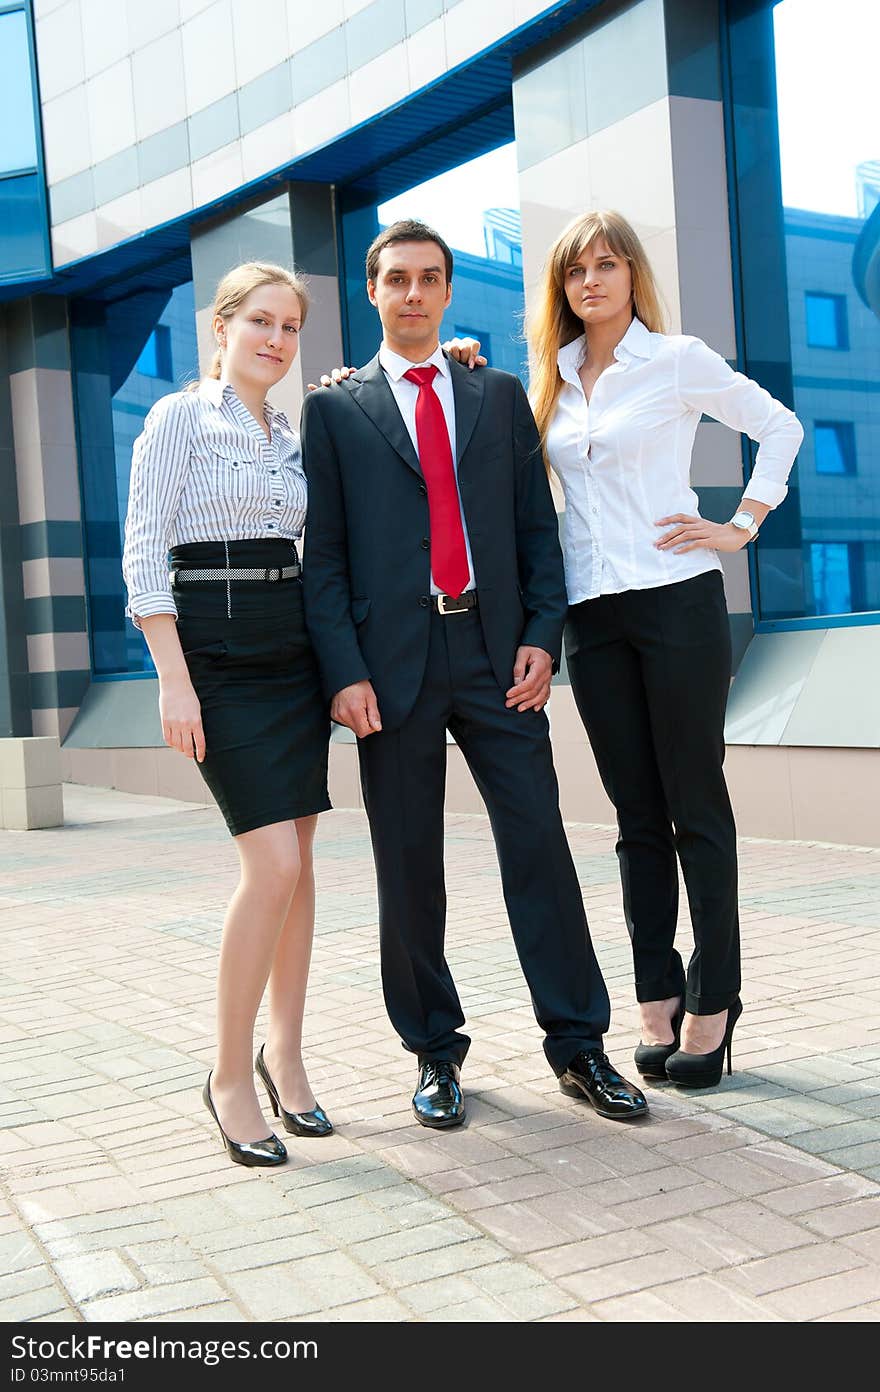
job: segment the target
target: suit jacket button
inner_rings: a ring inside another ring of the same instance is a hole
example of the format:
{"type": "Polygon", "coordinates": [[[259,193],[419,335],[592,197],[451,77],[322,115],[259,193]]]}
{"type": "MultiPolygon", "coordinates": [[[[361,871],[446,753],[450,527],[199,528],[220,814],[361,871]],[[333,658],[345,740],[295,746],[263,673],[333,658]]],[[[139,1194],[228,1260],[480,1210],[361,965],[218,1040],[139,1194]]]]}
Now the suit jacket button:
{"type": "Polygon", "coordinates": [[[426,550],[430,549],[430,542],[428,538],[423,538],[421,541],[421,547],[426,550]]]}
{"type": "Polygon", "coordinates": [[[427,487],[423,484],[419,484],[419,493],[424,496],[428,495],[427,494],[427,487]]]}
{"type": "Polygon", "coordinates": [[[427,596],[421,596],[419,599],[419,605],[424,608],[429,606],[429,600],[427,596]]]}

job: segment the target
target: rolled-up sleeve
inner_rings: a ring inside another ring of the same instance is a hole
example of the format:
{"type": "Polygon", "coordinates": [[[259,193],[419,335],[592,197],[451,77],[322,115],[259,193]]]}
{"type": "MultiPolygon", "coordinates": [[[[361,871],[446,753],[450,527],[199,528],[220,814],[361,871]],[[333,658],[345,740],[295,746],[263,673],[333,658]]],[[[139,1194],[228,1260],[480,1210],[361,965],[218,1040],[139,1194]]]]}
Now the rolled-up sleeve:
{"type": "Polygon", "coordinates": [[[797,417],[756,382],[731,368],[727,362],[699,339],[688,339],[679,357],[678,366],[678,387],[680,398],[687,406],[747,435],[759,445],[753,470],[743,495],[774,508],[782,502],[788,492],[787,481],[803,437],[803,429],[797,417]]]}
{"type": "Polygon", "coordinates": [[[123,555],[123,574],[128,593],[126,613],[138,628],[142,618],[161,613],[177,614],[169,582],[167,554],[171,529],[188,472],[191,435],[191,422],[184,393],[166,396],[153,406],[146,418],[143,431],[134,443],[123,555]]]}

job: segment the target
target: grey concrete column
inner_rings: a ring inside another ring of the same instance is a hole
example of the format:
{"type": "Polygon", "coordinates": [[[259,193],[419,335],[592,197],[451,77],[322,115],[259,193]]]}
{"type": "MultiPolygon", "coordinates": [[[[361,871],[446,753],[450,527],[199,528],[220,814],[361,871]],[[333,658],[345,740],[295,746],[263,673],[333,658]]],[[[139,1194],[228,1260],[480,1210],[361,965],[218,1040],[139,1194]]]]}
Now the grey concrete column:
{"type": "Polygon", "coordinates": [[[66,303],[62,298],[43,296],[15,302],[6,312],[9,383],[20,533],[21,569],[32,733],[64,737],[89,683],[90,663],[86,616],[82,529],[66,303]]]}
{"type": "Polygon", "coordinates": [[[296,362],[288,375],[271,393],[271,400],[287,413],[296,426],[306,384],[342,361],[342,340],[333,189],[324,185],[297,183],[285,186],[284,191],[270,199],[202,225],[191,238],[191,252],[201,370],[205,371],[215,348],[211,327],[211,307],[217,283],[228,270],[244,261],[263,260],[297,268],[309,281],[312,302],[296,362]]]}
{"type": "Polygon", "coordinates": [[[16,736],[31,736],[32,730],[28,675],[25,606],[24,601],[17,479],[16,475],[7,337],[7,312],[3,308],[0,312],[0,496],[2,503],[0,510],[0,739],[16,736]]]}

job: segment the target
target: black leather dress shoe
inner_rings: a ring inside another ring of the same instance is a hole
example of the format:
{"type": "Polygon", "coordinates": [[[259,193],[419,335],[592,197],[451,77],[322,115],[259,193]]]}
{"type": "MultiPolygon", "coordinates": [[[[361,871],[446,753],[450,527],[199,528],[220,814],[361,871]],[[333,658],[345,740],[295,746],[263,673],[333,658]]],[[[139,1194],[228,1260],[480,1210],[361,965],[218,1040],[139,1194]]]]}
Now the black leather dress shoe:
{"type": "Polygon", "coordinates": [[[461,1069],[453,1061],[427,1061],[421,1065],[417,1087],[412,1100],[412,1110],[417,1120],[424,1126],[434,1128],[450,1128],[462,1124],[465,1119],[465,1105],[459,1081],[461,1069]]]}
{"type": "Polygon", "coordinates": [[[600,1116],[609,1119],[627,1121],[640,1119],[648,1114],[648,1105],[643,1092],[620,1075],[602,1050],[593,1050],[579,1052],[559,1079],[560,1090],[568,1096],[585,1097],[600,1116]]]}

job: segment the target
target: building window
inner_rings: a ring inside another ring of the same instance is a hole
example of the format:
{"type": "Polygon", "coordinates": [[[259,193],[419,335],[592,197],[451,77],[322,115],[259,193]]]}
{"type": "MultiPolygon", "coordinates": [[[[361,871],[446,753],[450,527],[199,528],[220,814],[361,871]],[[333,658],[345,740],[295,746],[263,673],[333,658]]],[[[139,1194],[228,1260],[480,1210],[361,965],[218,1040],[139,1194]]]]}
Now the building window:
{"type": "Polygon", "coordinates": [[[816,467],[817,473],[829,475],[850,475],[856,473],[856,454],[854,426],[852,422],[828,421],[816,421],[814,427],[814,443],[816,467]]]}
{"type": "Polygon", "coordinates": [[[126,598],[121,571],[122,544],[127,510],[133,445],[154,402],[198,376],[198,360],[193,286],[191,281],[172,287],[120,294],[117,299],[73,299],[70,303],[71,342],[86,544],[86,570],[93,673],[104,676],[152,673],[153,664],[143,636],[124,615],[126,598]]]}
{"type": "Polygon", "coordinates": [[[165,381],[170,383],[173,379],[171,343],[171,330],[169,325],[160,323],[153,329],[135,366],[135,372],[148,377],[165,381]]]}
{"type": "Polygon", "coordinates": [[[852,613],[854,593],[851,546],[844,542],[811,542],[808,549],[809,565],[816,611],[824,615],[835,615],[852,613]]]}
{"type": "Polygon", "coordinates": [[[838,349],[849,348],[846,299],[844,295],[820,293],[809,291],[806,294],[806,316],[807,346],[812,347],[838,349]]]}

